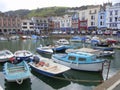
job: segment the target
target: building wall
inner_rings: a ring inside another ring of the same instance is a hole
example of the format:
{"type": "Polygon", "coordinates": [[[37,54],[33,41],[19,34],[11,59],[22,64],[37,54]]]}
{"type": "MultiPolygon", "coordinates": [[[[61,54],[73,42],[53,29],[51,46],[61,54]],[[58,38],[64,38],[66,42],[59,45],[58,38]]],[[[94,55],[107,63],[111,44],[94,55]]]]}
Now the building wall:
{"type": "Polygon", "coordinates": [[[98,17],[98,29],[106,28],[106,12],[103,8],[100,12],[99,10],[98,17]]]}
{"type": "Polygon", "coordinates": [[[94,7],[91,7],[87,9],[88,14],[87,18],[88,16],[88,27],[92,27],[93,26],[97,27],[98,23],[98,13],[100,10],[100,5],[98,5],[94,7]]]}
{"type": "Polygon", "coordinates": [[[67,30],[71,30],[72,28],[72,17],[69,15],[65,15],[59,19],[60,25],[60,29],[66,31],[67,30]]]}
{"type": "Polygon", "coordinates": [[[107,14],[106,18],[106,22],[107,28],[114,29],[120,29],[120,3],[116,3],[115,5],[111,6],[106,6],[106,16],[107,14]]]}
{"type": "Polygon", "coordinates": [[[21,21],[21,30],[24,31],[34,31],[34,22],[33,24],[32,20],[28,19],[25,19],[21,21]]]}
{"type": "Polygon", "coordinates": [[[42,33],[47,32],[49,27],[48,18],[44,17],[32,17],[32,20],[34,24],[35,31],[39,33],[42,33]]]}
{"type": "Polygon", "coordinates": [[[79,11],[79,29],[82,30],[87,30],[88,24],[88,20],[87,22],[88,18],[89,14],[88,15],[88,10],[86,9],[87,10],[83,10],[79,11]]]}
{"type": "Polygon", "coordinates": [[[20,31],[21,27],[21,18],[18,16],[8,16],[10,15],[1,14],[0,17],[0,32],[7,33],[15,31],[18,32],[16,31],[20,31]]]}

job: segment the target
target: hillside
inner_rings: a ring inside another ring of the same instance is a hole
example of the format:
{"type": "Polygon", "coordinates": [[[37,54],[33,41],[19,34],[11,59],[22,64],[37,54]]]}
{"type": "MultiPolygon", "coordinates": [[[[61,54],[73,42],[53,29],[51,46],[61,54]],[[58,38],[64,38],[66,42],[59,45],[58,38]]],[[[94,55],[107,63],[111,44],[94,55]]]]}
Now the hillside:
{"type": "Polygon", "coordinates": [[[40,17],[53,16],[61,16],[67,14],[71,14],[74,12],[68,12],[68,10],[82,10],[86,9],[90,7],[93,7],[95,5],[85,5],[87,6],[75,7],[55,7],[57,6],[53,7],[39,8],[33,10],[19,9],[21,10],[11,11],[5,12],[5,14],[10,15],[19,15],[25,17],[23,16],[27,17],[40,16],[40,17]]]}
{"type": "Polygon", "coordinates": [[[65,14],[67,9],[69,8],[66,7],[50,7],[46,8],[43,8],[39,9],[39,8],[35,10],[32,10],[28,15],[28,17],[35,16],[60,16],[65,14]]]}

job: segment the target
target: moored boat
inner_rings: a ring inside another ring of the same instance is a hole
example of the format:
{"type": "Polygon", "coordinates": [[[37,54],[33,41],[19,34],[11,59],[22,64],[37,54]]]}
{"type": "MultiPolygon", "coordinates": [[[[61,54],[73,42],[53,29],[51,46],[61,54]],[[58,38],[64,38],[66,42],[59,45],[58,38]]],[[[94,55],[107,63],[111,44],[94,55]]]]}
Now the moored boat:
{"type": "Polygon", "coordinates": [[[100,52],[100,56],[111,56],[115,54],[115,52],[113,48],[114,47],[94,47],[93,49],[101,51],[100,52]]]}
{"type": "Polygon", "coordinates": [[[44,46],[40,45],[40,46],[36,48],[36,51],[41,54],[42,53],[48,54],[52,54],[53,53],[52,46],[51,45],[47,46],[44,46]]]}
{"type": "Polygon", "coordinates": [[[1,50],[0,53],[0,62],[3,62],[8,61],[15,56],[14,55],[10,50],[1,50]]]}
{"type": "Polygon", "coordinates": [[[68,45],[69,43],[69,41],[65,39],[58,39],[60,40],[56,41],[57,44],[62,45],[68,45]]]}
{"type": "Polygon", "coordinates": [[[52,55],[52,59],[56,62],[60,64],[62,64],[69,67],[73,69],[87,71],[101,71],[102,69],[103,63],[105,60],[98,59],[97,60],[96,55],[88,53],[82,52],[75,52],[77,53],[73,53],[61,54],[54,54],[52,55]]]}
{"type": "Polygon", "coordinates": [[[35,59],[34,57],[33,62],[30,62],[29,64],[32,69],[41,74],[48,76],[54,76],[60,74],[61,74],[66,71],[70,70],[70,68],[68,67],[54,62],[50,59],[39,56],[36,57],[35,55],[35,59]]]}
{"type": "Polygon", "coordinates": [[[28,50],[19,50],[15,52],[14,55],[17,60],[22,61],[22,60],[29,61],[31,59],[28,59],[34,55],[28,50]]]}
{"type": "Polygon", "coordinates": [[[7,62],[5,63],[3,68],[3,72],[5,79],[9,82],[17,82],[18,84],[22,84],[23,80],[29,78],[30,78],[31,74],[29,66],[25,61],[22,61],[22,62],[15,64],[7,62]]]}
{"type": "Polygon", "coordinates": [[[90,48],[81,48],[79,49],[68,49],[67,48],[66,53],[75,52],[73,53],[78,52],[84,52],[94,54],[98,57],[100,56],[101,52],[98,50],[97,50],[90,48]]]}

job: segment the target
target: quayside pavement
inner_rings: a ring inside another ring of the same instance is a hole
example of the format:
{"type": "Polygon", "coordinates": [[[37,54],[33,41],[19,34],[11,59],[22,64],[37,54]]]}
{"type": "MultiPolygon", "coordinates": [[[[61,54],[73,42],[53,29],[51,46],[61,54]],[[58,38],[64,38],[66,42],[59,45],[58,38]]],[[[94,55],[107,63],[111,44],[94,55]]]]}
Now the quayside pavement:
{"type": "Polygon", "coordinates": [[[120,90],[120,72],[119,70],[116,74],[101,84],[95,87],[94,90],[120,90]]]}

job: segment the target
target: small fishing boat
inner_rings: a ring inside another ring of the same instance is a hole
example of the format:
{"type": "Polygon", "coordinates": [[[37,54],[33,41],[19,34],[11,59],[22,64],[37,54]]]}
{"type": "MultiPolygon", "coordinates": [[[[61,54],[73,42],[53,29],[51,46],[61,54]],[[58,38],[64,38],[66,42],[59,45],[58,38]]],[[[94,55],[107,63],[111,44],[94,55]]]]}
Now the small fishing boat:
{"type": "Polygon", "coordinates": [[[0,41],[5,41],[9,39],[6,37],[0,37],[0,41]]]}
{"type": "Polygon", "coordinates": [[[70,70],[70,68],[66,66],[53,62],[51,59],[45,58],[41,56],[35,56],[32,63],[31,61],[29,64],[32,69],[41,74],[48,76],[54,76],[60,74],[61,74],[66,71],[70,70]]]}
{"type": "Polygon", "coordinates": [[[52,54],[53,53],[52,46],[51,45],[47,46],[45,46],[39,45],[41,46],[37,47],[36,51],[41,54],[42,53],[48,54],[52,54]]]}
{"type": "Polygon", "coordinates": [[[81,48],[79,49],[68,49],[67,48],[66,53],[75,52],[84,52],[94,54],[98,57],[100,57],[101,52],[98,50],[97,50],[90,48],[81,48]]]}
{"type": "Polygon", "coordinates": [[[24,35],[20,37],[22,38],[20,39],[31,39],[31,36],[24,35]]]}
{"type": "Polygon", "coordinates": [[[69,40],[72,42],[81,42],[82,40],[83,39],[79,36],[74,36],[69,40]]]}
{"type": "Polygon", "coordinates": [[[73,48],[69,45],[56,45],[51,49],[55,52],[62,52],[60,53],[65,52],[66,49],[73,48]]]}
{"type": "Polygon", "coordinates": [[[101,51],[100,52],[100,56],[103,56],[101,57],[106,56],[111,56],[115,54],[114,48],[112,47],[94,47],[93,49],[101,51]]]}
{"type": "Polygon", "coordinates": [[[115,38],[107,38],[106,41],[108,44],[116,44],[120,41],[113,39],[115,38]]]}
{"type": "Polygon", "coordinates": [[[29,78],[31,75],[30,69],[28,64],[24,61],[21,62],[16,64],[15,64],[8,62],[5,63],[3,69],[3,73],[6,81],[7,80],[9,82],[17,82],[18,84],[22,84],[23,80],[29,78]]]}
{"type": "Polygon", "coordinates": [[[52,59],[56,62],[60,64],[62,64],[69,67],[73,69],[87,71],[102,71],[103,63],[105,60],[97,59],[95,54],[93,54],[82,52],[77,52],[73,53],[61,54],[54,54],[52,55],[52,59]]]}
{"type": "Polygon", "coordinates": [[[28,59],[34,55],[28,50],[19,50],[15,52],[14,55],[16,59],[20,61],[24,60],[29,61],[31,59],[28,59]]]}
{"type": "Polygon", "coordinates": [[[10,50],[1,50],[0,53],[0,62],[3,62],[8,61],[15,56],[14,55],[10,50]]]}
{"type": "Polygon", "coordinates": [[[69,43],[69,41],[65,39],[58,39],[60,40],[56,41],[57,44],[62,45],[68,45],[69,43]]]}

